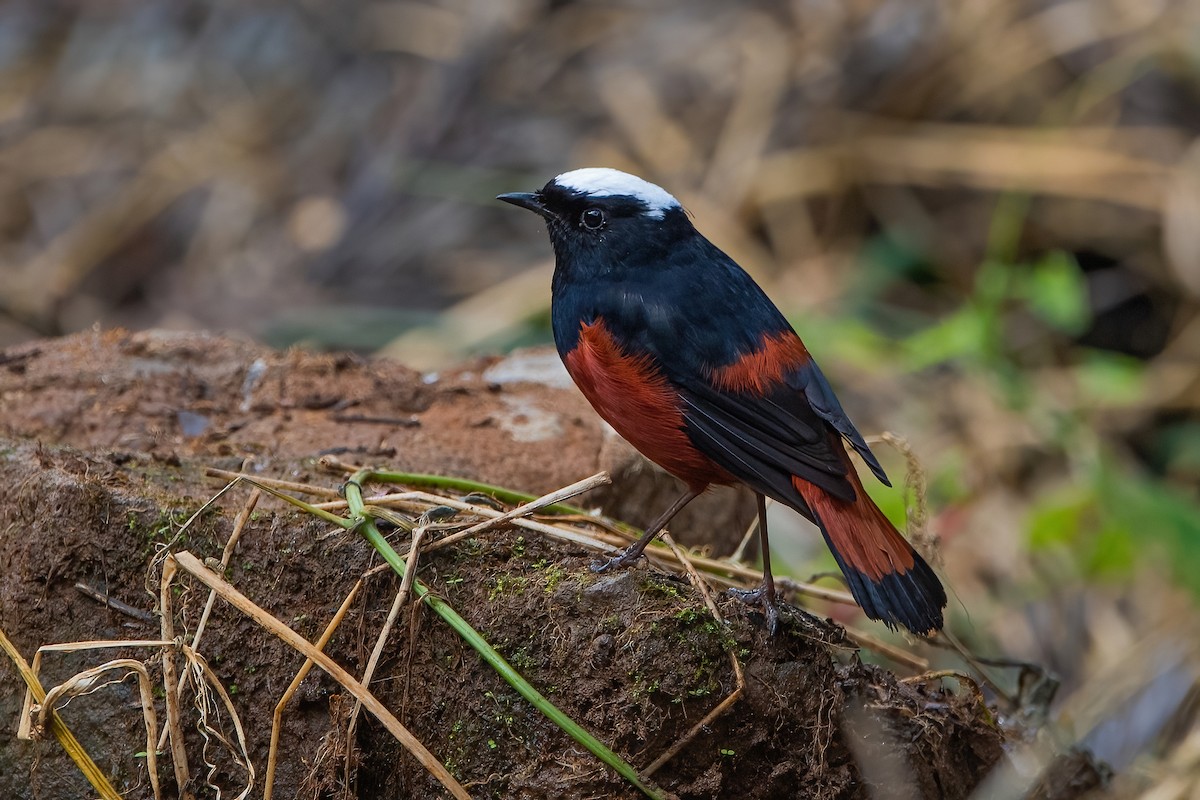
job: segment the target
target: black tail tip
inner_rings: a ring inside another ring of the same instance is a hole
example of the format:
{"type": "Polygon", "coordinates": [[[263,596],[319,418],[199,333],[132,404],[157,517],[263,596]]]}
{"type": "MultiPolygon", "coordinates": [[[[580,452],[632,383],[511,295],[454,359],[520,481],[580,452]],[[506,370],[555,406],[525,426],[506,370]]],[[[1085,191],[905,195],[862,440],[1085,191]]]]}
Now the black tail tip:
{"type": "Polygon", "coordinates": [[[851,592],[868,617],[882,622],[893,630],[902,627],[917,635],[931,636],[944,626],[943,610],[947,603],[947,597],[943,586],[933,571],[923,559],[916,555],[914,567],[903,573],[898,572],[886,574],[877,581],[852,568],[845,569],[851,592]]]}

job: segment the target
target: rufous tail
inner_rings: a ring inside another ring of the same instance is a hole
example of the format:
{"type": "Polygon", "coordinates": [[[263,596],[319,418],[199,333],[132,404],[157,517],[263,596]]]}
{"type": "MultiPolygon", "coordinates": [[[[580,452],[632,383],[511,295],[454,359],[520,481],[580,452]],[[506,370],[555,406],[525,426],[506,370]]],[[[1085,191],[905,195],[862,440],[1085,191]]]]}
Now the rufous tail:
{"type": "Polygon", "coordinates": [[[869,617],[883,622],[891,628],[902,626],[915,634],[930,635],[943,627],[943,610],[947,602],[945,590],[933,570],[901,535],[866,493],[851,465],[848,477],[854,485],[857,497],[853,502],[842,500],[799,478],[793,478],[793,483],[813,514],[849,585],[851,593],[869,617]]]}

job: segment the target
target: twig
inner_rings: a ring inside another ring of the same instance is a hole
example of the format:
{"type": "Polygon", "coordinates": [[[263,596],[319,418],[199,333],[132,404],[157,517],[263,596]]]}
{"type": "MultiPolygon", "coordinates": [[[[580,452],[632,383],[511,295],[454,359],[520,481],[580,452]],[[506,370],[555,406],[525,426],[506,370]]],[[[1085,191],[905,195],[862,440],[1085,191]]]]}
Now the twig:
{"type": "Polygon", "coordinates": [[[329,417],[333,422],[344,423],[379,424],[394,427],[420,427],[420,420],[415,417],[392,417],[372,416],[357,414],[334,414],[329,417]]]}
{"type": "Polygon", "coordinates": [[[76,582],[73,587],[86,596],[99,602],[115,611],[143,622],[154,622],[153,614],[113,598],[97,589],[81,582],[76,582]]]}

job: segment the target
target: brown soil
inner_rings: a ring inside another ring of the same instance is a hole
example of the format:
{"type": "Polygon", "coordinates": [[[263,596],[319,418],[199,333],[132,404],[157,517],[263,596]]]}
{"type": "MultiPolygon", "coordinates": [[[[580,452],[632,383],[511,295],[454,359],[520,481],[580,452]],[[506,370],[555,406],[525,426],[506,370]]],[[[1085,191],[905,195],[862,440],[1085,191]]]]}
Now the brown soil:
{"type": "MultiPolygon", "coordinates": [[[[76,590],[79,581],[147,613],[155,607],[146,579],[157,549],[221,485],[202,476],[206,465],[237,469],[248,458],[263,474],[335,485],[312,461],[321,452],[404,470],[458,475],[536,493],[558,488],[604,467],[615,471],[614,487],[587,501],[641,523],[675,490],[670,480],[647,470],[603,429],[573,390],[538,381],[501,379],[540,362],[535,354],[504,362],[481,362],[432,382],[394,363],[295,352],[277,353],[246,343],[199,335],[110,332],[26,345],[0,355],[0,626],[27,656],[47,642],[157,637],[159,624],[110,609],[76,590]]],[[[765,636],[760,615],[735,601],[721,601],[730,627],[718,627],[686,580],[641,566],[615,574],[592,574],[589,553],[510,529],[499,529],[424,558],[420,575],[561,708],[638,767],[646,766],[732,691],[731,646],[746,669],[744,697],[653,776],[653,782],[679,798],[767,798],[966,797],[1003,755],[1001,734],[975,700],[862,663],[835,626],[789,609],[778,637],[765,636]]],[[[533,710],[424,605],[407,610],[387,650],[374,691],[477,796],[513,798],[641,796],[533,710]]],[[[316,638],[357,577],[377,561],[363,540],[265,501],[247,528],[227,578],[306,638],[316,638]]],[[[200,649],[235,695],[260,775],[265,764],[272,708],[303,659],[220,603],[200,649]]],[[[346,700],[336,682],[314,670],[286,715],[276,797],[344,797],[346,700]]],[[[128,797],[149,797],[135,689],[127,683],[73,701],[63,715],[128,797]]],[[[442,790],[382,727],[364,719],[355,742],[357,777],[351,796],[370,798],[440,797],[442,790]]],[[[0,797],[50,799],[90,796],[87,785],[53,742],[23,743],[10,735],[0,741],[0,797]]],[[[373,579],[326,650],[352,672],[361,672],[398,584],[384,575],[373,579]]],[[[749,514],[743,497],[732,493],[713,496],[677,528],[726,547],[739,538],[749,514]]],[[[218,558],[245,493],[227,496],[174,546],[218,558]]],[[[47,686],[116,654],[147,658],[145,651],[47,657],[42,676],[47,686]]],[[[22,692],[10,668],[0,686],[0,730],[14,732],[22,692]]],[[[193,627],[207,594],[196,588],[179,596],[179,630],[193,627]]],[[[191,771],[200,770],[198,739],[191,771]]]]}

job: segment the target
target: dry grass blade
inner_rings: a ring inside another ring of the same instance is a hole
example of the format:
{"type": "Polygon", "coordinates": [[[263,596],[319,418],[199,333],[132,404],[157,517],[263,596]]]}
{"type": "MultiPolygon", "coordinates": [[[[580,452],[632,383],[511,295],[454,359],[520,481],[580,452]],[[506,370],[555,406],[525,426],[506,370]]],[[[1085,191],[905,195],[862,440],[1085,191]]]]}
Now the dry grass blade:
{"type": "MultiPolygon", "coordinates": [[[[40,675],[43,654],[57,652],[78,652],[86,650],[170,646],[171,642],[160,640],[88,640],[86,641],[43,645],[36,651],[31,666],[32,673],[35,678],[40,675]]],[[[27,687],[22,707],[21,720],[18,730],[18,738],[25,739],[33,738],[31,726],[32,722],[31,711],[34,701],[32,691],[27,687]]]]}
{"type": "MultiPolygon", "coordinates": [[[[172,647],[164,647],[162,652],[163,680],[169,737],[173,767],[181,800],[194,800],[194,794],[189,788],[190,774],[184,738],[181,709],[179,703],[179,694],[174,690],[177,683],[175,662],[172,647]]],[[[168,553],[162,563],[159,600],[160,604],[162,639],[171,642],[175,641],[170,589],[176,570],[176,558],[168,553]]]]}
{"type": "MultiPolygon", "coordinates": [[[[369,686],[400,612],[408,600],[415,577],[418,558],[422,541],[427,531],[427,527],[421,526],[414,531],[405,563],[406,570],[385,622],[380,631],[361,679],[363,686],[369,686]]],[[[346,740],[353,743],[358,718],[362,707],[360,702],[356,700],[348,718],[346,740]]],[[[348,773],[351,760],[347,759],[346,766],[348,773]]],[[[347,775],[347,785],[349,785],[349,775],[347,775]]]]}
{"type": "MultiPolygon", "coordinates": [[[[506,513],[484,506],[476,505],[453,498],[422,492],[411,492],[396,493],[370,498],[373,506],[380,506],[386,503],[411,503],[424,508],[440,505],[471,513],[489,519],[497,519],[506,513]]],[[[603,552],[612,552],[627,541],[619,537],[610,537],[612,543],[599,540],[591,534],[564,526],[547,524],[539,521],[514,517],[509,520],[512,525],[603,552]]],[[[342,510],[348,506],[343,499],[314,505],[321,510],[342,510]]],[[[425,545],[426,552],[432,552],[453,543],[448,537],[425,545]]]]}
{"type": "MultiPolygon", "coordinates": [[[[121,800],[120,796],[107,777],[78,741],[56,712],[52,712],[46,723],[46,728],[58,741],[103,800],[121,800]]],[[[27,662],[1,629],[0,632],[0,647],[9,657],[36,701],[40,703],[45,701],[46,693],[27,662]]]]}
{"type": "Polygon", "coordinates": [[[695,568],[690,558],[675,542],[668,532],[664,532],[661,537],[662,541],[670,548],[683,567],[690,581],[700,594],[710,612],[718,624],[724,625],[724,620],[717,607],[708,584],[695,568]]]}
{"type": "Polygon", "coordinates": [[[167,723],[174,770],[182,798],[186,800],[195,796],[190,787],[190,772],[183,730],[183,715],[180,703],[181,693],[173,690],[190,675],[194,684],[196,706],[200,716],[198,729],[204,741],[203,757],[208,768],[205,785],[220,795],[220,789],[210,782],[217,766],[208,759],[209,742],[215,737],[247,773],[247,785],[238,796],[238,800],[248,795],[254,784],[254,769],[250,760],[240,719],[228,693],[202,657],[193,649],[176,641],[174,635],[174,616],[170,589],[176,573],[177,561],[173,555],[168,554],[163,562],[160,583],[160,609],[162,617],[162,639],[173,644],[162,648],[163,682],[168,719],[167,723]],[[218,694],[236,730],[239,748],[235,748],[215,725],[208,725],[214,709],[209,699],[213,689],[218,694]],[[188,670],[176,681],[176,665],[174,655],[177,650],[182,655],[188,670]]]}
{"type": "MultiPolygon", "coordinates": [[[[611,479],[607,473],[601,472],[506,512],[500,513],[462,531],[443,538],[436,543],[436,548],[431,545],[430,550],[440,548],[475,535],[498,525],[513,521],[531,514],[538,510],[578,495],[597,487],[611,483],[611,479]]],[[[481,508],[480,506],[468,506],[473,511],[481,508]]]]}
{"type": "Polygon", "coordinates": [[[213,776],[218,772],[219,766],[208,758],[210,740],[216,739],[246,773],[247,785],[233,800],[244,800],[254,788],[255,771],[249,755],[243,728],[229,693],[203,657],[191,648],[184,645],[182,651],[188,665],[188,669],[195,686],[196,706],[200,716],[198,729],[204,741],[203,754],[207,770],[205,787],[213,791],[219,799],[221,795],[220,788],[213,783],[213,776]],[[217,724],[210,724],[210,719],[214,717],[216,708],[210,701],[212,689],[218,695],[234,727],[238,742],[236,747],[222,734],[217,724]]]}
{"type": "MultiPolygon", "coordinates": [[[[574,527],[525,519],[513,516],[508,521],[515,525],[556,539],[581,545],[599,552],[612,552],[624,547],[631,541],[631,537],[600,530],[586,532],[574,527]]],[[[723,560],[696,555],[688,555],[690,563],[715,579],[733,585],[743,582],[762,583],[762,571],[723,560]]],[[[409,491],[370,498],[374,505],[382,505],[392,501],[408,502],[421,502],[432,505],[444,505],[494,520],[506,515],[493,509],[430,493],[409,491]]],[[[849,605],[857,605],[852,596],[847,592],[789,579],[777,578],[777,583],[791,591],[818,599],[849,605]]],[[[683,567],[668,548],[653,543],[645,553],[657,564],[683,567]]],[[[433,552],[461,539],[457,534],[426,545],[425,552],[433,552]]],[[[343,509],[346,505],[344,499],[320,504],[316,507],[326,510],[343,509]]]]}
{"type": "Polygon", "coordinates": [[[1055,132],[1039,128],[984,128],[974,125],[925,124],[905,130],[884,131],[834,145],[777,152],[761,161],[754,183],[756,200],[762,204],[780,203],[816,195],[835,194],[850,188],[857,175],[867,174],[877,183],[904,185],[966,185],[981,189],[1030,192],[1038,194],[1114,202],[1156,213],[1163,207],[1168,172],[1162,165],[1097,144],[1071,130],[1055,132]]]}
{"type": "MultiPolygon", "coordinates": [[[[211,589],[215,589],[222,598],[255,621],[266,630],[306,657],[311,659],[364,705],[413,756],[456,798],[470,798],[469,794],[432,753],[352,675],[294,631],[240,593],[237,589],[203,565],[195,555],[185,551],[170,556],[167,563],[177,566],[211,589]]],[[[168,570],[164,567],[164,584],[168,570]]]]}
{"type": "MultiPolygon", "coordinates": [[[[629,536],[615,534],[603,529],[586,532],[574,527],[512,517],[509,521],[515,525],[556,539],[581,545],[600,552],[613,552],[626,546],[632,540],[629,536]]],[[[738,585],[742,582],[762,583],[762,571],[726,561],[692,554],[688,556],[690,563],[702,570],[712,578],[730,585],[738,585]]],[[[371,498],[374,504],[381,505],[393,500],[407,502],[416,501],[447,506],[496,520],[505,515],[494,509],[424,492],[405,492],[371,498]]],[[[777,578],[777,583],[791,591],[818,599],[849,605],[858,605],[849,593],[791,579],[777,578]]],[[[669,549],[653,543],[646,551],[646,555],[658,564],[670,567],[683,566],[669,549]]],[[[425,552],[433,552],[463,538],[457,534],[426,545],[425,552]]],[[[325,510],[345,508],[345,501],[340,500],[318,505],[325,510]]],[[[598,523],[592,523],[595,527],[602,528],[598,523]]]]}
{"type": "MultiPolygon", "coordinates": [[[[221,562],[222,568],[227,568],[231,562],[234,551],[243,531],[261,496],[261,490],[254,487],[235,520],[233,529],[223,551],[221,562]]],[[[209,618],[215,603],[216,596],[215,592],[210,592],[192,638],[191,645],[192,649],[198,649],[209,618]]],[[[157,743],[157,747],[161,750],[165,745],[168,730],[164,729],[162,736],[157,743]]],[[[176,688],[176,694],[182,692],[186,676],[181,675],[176,688]]]]}
{"type": "Polygon", "coordinates": [[[98,666],[78,673],[49,691],[36,712],[36,730],[45,730],[49,714],[66,705],[72,698],[94,692],[109,685],[122,682],[131,674],[137,678],[140,700],[146,732],[146,768],[154,797],[161,797],[155,748],[157,727],[151,678],[144,664],[134,659],[115,659],[98,666]],[[116,670],[127,670],[120,678],[97,682],[101,675],[116,670]]]}
{"type": "MultiPolygon", "coordinates": [[[[409,503],[446,506],[487,518],[490,526],[502,521],[564,541],[575,543],[602,552],[611,552],[624,547],[642,532],[633,530],[627,535],[612,533],[603,519],[568,517],[563,521],[578,522],[583,521],[601,529],[590,533],[571,527],[524,519],[522,516],[602,484],[602,472],[545,496],[538,498],[507,512],[424,491],[410,491],[389,493],[368,498],[374,506],[383,507],[393,503],[409,503]]],[[[722,559],[716,559],[692,554],[688,558],[694,566],[731,585],[736,585],[737,580],[762,583],[761,571],[722,559]],[[736,580],[727,580],[721,576],[728,576],[736,580]]],[[[857,604],[849,593],[791,579],[777,578],[778,582],[791,591],[827,601],[851,605],[857,604]]],[[[205,473],[216,477],[257,481],[264,485],[319,496],[329,496],[329,490],[313,485],[259,478],[254,476],[210,468],[205,473]]],[[[668,548],[652,544],[646,551],[646,556],[661,564],[682,566],[668,548]]],[[[481,524],[477,530],[461,532],[429,544],[424,549],[433,552],[488,527],[481,524]]],[[[363,468],[326,456],[321,463],[331,470],[341,472],[359,471],[363,468]]],[[[316,504],[312,507],[325,511],[346,510],[347,502],[341,498],[316,504]]]]}
{"type": "Polygon", "coordinates": [[[293,491],[305,494],[333,498],[339,497],[339,493],[335,490],[322,486],[253,475],[247,473],[224,470],[211,467],[205,469],[205,475],[222,478],[230,481],[245,480],[281,491],[293,491]]]}
{"type": "MultiPolygon", "coordinates": [[[[306,659],[276,705],[272,716],[272,729],[268,754],[268,761],[265,778],[263,800],[272,800],[283,711],[315,663],[310,659],[306,659]]],[[[316,649],[322,651],[339,627],[364,584],[364,579],[360,578],[354,585],[331,620],[314,645],[316,649]]]]}
{"type": "MultiPolygon", "coordinates": [[[[758,529],[758,520],[756,516],[748,525],[746,530],[738,546],[729,558],[731,561],[740,563],[744,560],[746,551],[750,543],[754,539],[758,529]]],[[[766,498],[765,502],[768,508],[776,501],[770,498],[766,498]]]]}

